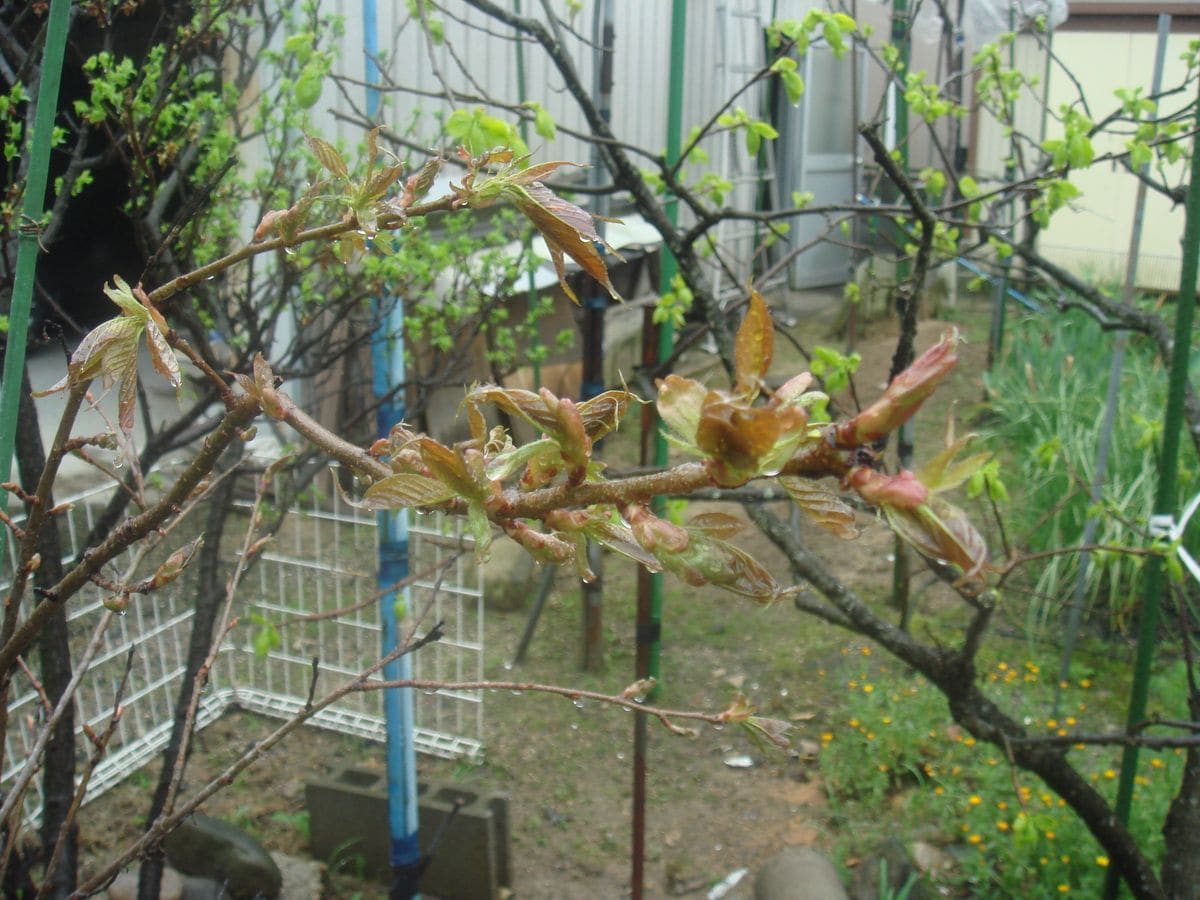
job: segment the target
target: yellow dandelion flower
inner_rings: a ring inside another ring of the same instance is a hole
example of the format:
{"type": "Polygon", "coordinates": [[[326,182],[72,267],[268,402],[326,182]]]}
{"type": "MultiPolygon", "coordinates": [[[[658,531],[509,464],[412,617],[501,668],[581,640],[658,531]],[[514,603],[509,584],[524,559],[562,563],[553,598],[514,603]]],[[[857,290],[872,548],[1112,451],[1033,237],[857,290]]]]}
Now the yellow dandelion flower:
{"type": "Polygon", "coordinates": [[[963,743],[968,747],[973,746],[977,743],[974,737],[969,736],[964,739],[963,743]]]}
{"type": "Polygon", "coordinates": [[[873,741],[877,735],[872,731],[868,731],[865,736],[868,741],[873,741]]]}
{"type": "Polygon", "coordinates": [[[1009,667],[1007,662],[997,663],[996,668],[1002,672],[1009,667]]]}
{"type": "Polygon", "coordinates": [[[860,650],[861,655],[865,657],[866,656],[870,656],[872,652],[871,648],[867,646],[863,646],[860,650]]]}
{"type": "Polygon", "coordinates": [[[1069,864],[1072,858],[1067,854],[1063,854],[1060,858],[1060,862],[1065,865],[1069,864]]]}
{"type": "Polygon", "coordinates": [[[1007,832],[1010,827],[1008,822],[1004,820],[998,820],[996,823],[996,828],[1002,832],[1007,832]]]}
{"type": "Polygon", "coordinates": [[[939,796],[944,794],[945,790],[943,786],[939,785],[934,787],[934,793],[939,796]]]}
{"type": "Polygon", "coordinates": [[[968,803],[972,806],[976,806],[982,803],[982,799],[977,795],[971,795],[968,800],[968,803]]]}
{"type": "Polygon", "coordinates": [[[1054,840],[1056,836],[1054,831],[1048,830],[1044,832],[1045,839],[1050,840],[1054,840]]]}
{"type": "Polygon", "coordinates": [[[862,690],[865,693],[872,693],[874,689],[873,685],[869,683],[863,685],[862,690]]]}
{"type": "Polygon", "coordinates": [[[882,773],[886,773],[889,767],[885,764],[878,764],[877,769],[882,773]]]}
{"type": "Polygon", "coordinates": [[[1049,861],[1047,857],[1041,857],[1039,860],[1039,864],[1044,866],[1047,865],[1049,861]]]}
{"type": "Polygon", "coordinates": [[[1090,689],[1092,685],[1091,679],[1085,678],[1080,680],[1079,684],[1081,688],[1086,689],[1090,689]]]}
{"type": "Polygon", "coordinates": [[[1072,727],[1076,725],[1078,720],[1073,716],[1068,716],[1065,720],[1065,725],[1072,727]]]}
{"type": "Polygon", "coordinates": [[[1147,786],[1151,783],[1147,777],[1141,775],[1137,775],[1135,778],[1135,783],[1139,786],[1147,786]]]}
{"type": "Polygon", "coordinates": [[[1043,792],[1039,796],[1039,800],[1045,805],[1051,805],[1053,800],[1052,796],[1049,793],[1043,792]]]}
{"type": "Polygon", "coordinates": [[[1058,723],[1056,719],[1051,718],[1051,719],[1046,720],[1046,727],[1050,729],[1058,728],[1058,723]]]}
{"type": "Polygon", "coordinates": [[[1068,893],[1070,890],[1069,884],[1061,883],[1057,886],[1057,890],[1061,893],[1068,893]]]}
{"type": "Polygon", "coordinates": [[[822,742],[826,743],[831,742],[834,738],[833,732],[823,732],[821,736],[822,742]]]}
{"type": "Polygon", "coordinates": [[[1105,770],[1103,774],[1106,779],[1111,780],[1116,778],[1117,774],[1115,770],[1110,768],[1105,770]]]}
{"type": "Polygon", "coordinates": [[[968,838],[968,842],[974,845],[979,845],[982,841],[982,837],[978,834],[972,833],[968,838]]]}
{"type": "Polygon", "coordinates": [[[1099,867],[1103,867],[1105,868],[1109,866],[1110,862],[1109,857],[1102,855],[1095,857],[1095,862],[1099,867]]]}
{"type": "Polygon", "coordinates": [[[1059,685],[1059,689],[1065,689],[1069,688],[1069,682],[1065,680],[1060,680],[1059,685]]]}
{"type": "Polygon", "coordinates": [[[1002,800],[997,802],[997,808],[1001,810],[1005,810],[1008,808],[1008,804],[1002,800]]]}
{"type": "Polygon", "coordinates": [[[881,721],[883,725],[888,725],[892,724],[893,719],[889,716],[884,716],[881,721]]]}
{"type": "Polygon", "coordinates": [[[1150,765],[1154,768],[1160,769],[1165,767],[1165,763],[1163,761],[1160,757],[1153,757],[1150,761],[1150,765]]]}
{"type": "Polygon", "coordinates": [[[858,688],[858,682],[855,680],[851,680],[847,682],[848,689],[855,690],[858,688]]]}
{"type": "Polygon", "coordinates": [[[1068,733],[1067,729],[1063,728],[1059,728],[1055,733],[1059,736],[1066,736],[1068,733]]]}

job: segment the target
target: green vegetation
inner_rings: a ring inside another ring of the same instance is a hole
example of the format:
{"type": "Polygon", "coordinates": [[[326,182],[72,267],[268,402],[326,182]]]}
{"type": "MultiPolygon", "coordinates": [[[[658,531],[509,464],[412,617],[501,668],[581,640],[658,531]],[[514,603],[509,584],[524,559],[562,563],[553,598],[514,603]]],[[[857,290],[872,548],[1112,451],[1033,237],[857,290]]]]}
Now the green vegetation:
{"type": "MultiPolygon", "coordinates": [[[[903,819],[907,836],[945,847],[947,864],[934,875],[939,886],[983,897],[1050,896],[1056,893],[1099,896],[1109,860],[1076,814],[1035,778],[1011,766],[999,748],[978,742],[955,724],[941,694],[920,677],[898,670],[894,662],[876,663],[869,645],[842,648],[843,662],[828,676],[841,692],[842,705],[822,735],[821,771],[833,804],[845,821],[843,849],[860,852],[882,808],[891,809],[888,822],[903,819]]],[[[1122,714],[1124,676],[1098,654],[1089,675],[1063,684],[1059,716],[1052,716],[1055,660],[992,659],[980,667],[990,697],[1024,723],[1030,736],[1071,734],[1087,730],[1083,723],[1113,720],[1122,714]]],[[[1137,781],[1139,791],[1131,825],[1157,866],[1164,850],[1158,828],[1178,787],[1183,763],[1182,749],[1142,753],[1137,781]]],[[[1075,745],[1072,760],[1107,799],[1115,795],[1120,748],[1075,745]]],[[[1159,701],[1153,712],[1170,718],[1186,711],[1181,662],[1161,671],[1151,692],[1159,701]]]]}
{"type": "MultiPolygon", "coordinates": [[[[1166,376],[1144,339],[1131,339],[1126,355],[1106,476],[1100,504],[1092,504],[1089,497],[1103,417],[1113,337],[1090,318],[1075,312],[1049,317],[1030,317],[1014,323],[1007,341],[1008,352],[987,377],[988,409],[996,417],[986,443],[1004,459],[1006,484],[1021,486],[1021,496],[1005,509],[1009,533],[1025,552],[1037,553],[1080,545],[1087,517],[1098,516],[1095,543],[1108,548],[1142,547],[1157,480],[1157,456],[1166,391],[1166,376]]],[[[1124,631],[1136,609],[1144,557],[1103,549],[1092,553],[1085,599],[1101,627],[1124,631]]],[[[1025,571],[1031,594],[1028,622],[1034,631],[1057,627],[1064,599],[1071,595],[1082,556],[1070,553],[1045,557],[1030,564],[1025,571]]],[[[1181,462],[1178,496],[1180,509],[1197,489],[1195,460],[1186,453],[1181,462]]],[[[1191,527],[1186,543],[1194,551],[1200,544],[1200,531],[1191,527]]]]}

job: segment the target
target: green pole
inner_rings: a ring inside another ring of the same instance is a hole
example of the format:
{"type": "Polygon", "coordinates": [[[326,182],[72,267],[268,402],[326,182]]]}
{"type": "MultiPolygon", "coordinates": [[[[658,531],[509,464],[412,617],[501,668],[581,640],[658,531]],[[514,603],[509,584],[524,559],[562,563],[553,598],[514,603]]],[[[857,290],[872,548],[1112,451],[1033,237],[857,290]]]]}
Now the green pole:
{"type": "MultiPolygon", "coordinates": [[[[636,678],[660,678],[663,577],[661,573],[648,573],[643,568],[638,575],[636,678]]],[[[648,749],[648,728],[645,714],[640,712],[635,715],[632,770],[631,825],[631,870],[630,893],[632,900],[642,900],[644,887],[646,776],[648,749]]],[[[672,6],[667,133],[666,164],[670,168],[679,159],[682,141],[682,127],[686,22],[686,0],[673,0],[672,6]]],[[[643,414],[642,461],[648,454],[647,430],[654,427],[653,458],[656,465],[665,466],[668,460],[668,448],[659,420],[647,409],[643,414]]],[[[643,347],[643,358],[650,364],[668,358],[673,350],[674,337],[672,325],[667,321],[659,326],[657,348],[647,342],[643,347]]],[[[660,253],[660,294],[669,291],[671,283],[678,271],[678,263],[663,240],[660,253]]],[[[663,211],[673,226],[678,220],[678,201],[671,198],[663,211]]],[[[662,497],[654,497],[653,504],[654,513],[661,515],[665,506],[662,497]]],[[[647,335],[651,328],[651,318],[648,312],[645,319],[647,335]]],[[[649,701],[657,691],[657,687],[646,695],[649,701]]]]}
{"type": "MultiPolygon", "coordinates": [[[[1160,465],[1154,507],[1155,515],[1172,516],[1177,512],[1175,502],[1185,391],[1187,385],[1196,293],[1198,258],[1200,254],[1200,132],[1194,137],[1186,212],[1181,279],[1177,302],[1173,349],[1164,421],[1160,465]]],[[[1137,651],[1127,719],[1127,729],[1132,729],[1144,719],[1150,675],[1157,639],[1161,594],[1164,586],[1162,557],[1153,555],[1147,558],[1137,651]]],[[[1128,822],[1132,801],[1139,748],[1131,744],[1124,749],[1115,808],[1116,817],[1123,823],[1128,822]]],[[[1118,888],[1117,873],[1110,872],[1106,885],[1106,897],[1115,898],[1118,888]]]]}
{"type": "MultiPolygon", "coordinates": [[[[523,105],[528,100],[527,91],[524,46],[523,41],[517,39],[515,43],[518,102],[523,105]]],[[[534,274],[532,267],[528,274],[527,301],[527,315],[532,315],[538,298],[534,274]]],[[[540,353],[533,353],[532,364],[533,391],[538,391],[541,386],[541,366],[540,353]]],[[[521,137],[527,146],[529,142],[529,132],[527,120],[522,116],[517,123],[521,137]]],[[[532,265],[532,232],[527,232],[524,248],[526,258],[532,265]]],[[[535,329],[532,341],[533,349],[541,350],[540,332],[535,322],[535,329]]],[[[521,0],[514,0],[514,11],[517,16],[522,16],[521,0]]]]}
{"type": "MultiPolygon", "coordinates": [[[[43,216],[53,128],[56,115],[64,52],[69,22],[70,0],[52,0],[49,11],[33,131],[29,138],[29,164],[26,172],[21,225],[18,236],[18,254],[10,306],[2,383],[0,387],[0,466],[3,472],[3,481],[8,481],[11,471],[32,295],[39,244],[40,224],[43,216]]],[[[4,542],[0,542],[0,554],[4,553],[4,542]]]]}
{"type": "MultiPolygon", "coordinates": [[[[901,613],[901,627],[907,630],[911,614],[909,584],[910,576],[910,554],[907,546],[898,535],[894,538],[892,584],[892,606],[901,613]]],[[[899,51],[898,75],[902,84],[907,75],[911,52],[907,0],[893,0],[891,35],[892,43],[899,51]]],[[[909,112],[903,89],[893,83],[895,98],[895,149],[898,153],[900,170],[907,176],[909,165],[909,148],[908,144],[909,112]]],[[[901,468],[911,468],[913,451],[912,424],[906,422],[897,433],[897,452],[901,468]]],[[[895,283],[897,291],[910,275],[909,260],[903,256],[897,261],[895,283]]],[[[910,303],[918,303],[918,294],[913,290],[910,303]]]]}
{"type": "MultiPolygon", "coordinates": [[[[682,144],[682,128],[686,23],[686,0],[673,0],[667,128],[666,161],[668,167],[675,165],[679,158],[682,144]]],[[[678,262],[664,242],[661,252],[659,294],[670,292],[672,280],[678,272],[678,262]]],[[[663,575],[655,572],[651,577],[651,628],[661,630],[662,610],[663,575]]],[[[658,359],[667,359],[673,351],[674,329],[669,321],[659,326],[658,359]]],[[[654,461],[657,466],[665,466],[668,461],[668,445],[660,424],[655,436],[654,461]]],[[[657,636],[650,645],[649,676],[658,679],[660,670],[661,642],[657,636]]],[[[678,199],[672,198],[667,203],[665,209],[666,216],[673,225],[678,222],[678,199]]],[[[657,515],[666,507],[662,498],[655,498],[654,508],[657,515]]]]}

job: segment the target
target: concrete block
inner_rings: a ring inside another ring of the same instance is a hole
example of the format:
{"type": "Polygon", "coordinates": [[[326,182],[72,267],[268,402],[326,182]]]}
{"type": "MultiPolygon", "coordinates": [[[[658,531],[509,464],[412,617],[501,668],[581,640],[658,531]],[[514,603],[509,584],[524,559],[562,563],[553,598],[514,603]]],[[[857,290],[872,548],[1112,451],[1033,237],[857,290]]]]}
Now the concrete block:
{"type": "MultiPolygon", "coordinates": [[[[446,900],[499,900],[502,888],[511,888],[510,837],[507,796],[497,792],[481,792],[447,783],[418,784],[419,843],[424,853],[457,803],[462,807],[442,838],[420,884],[422,890],[446,900]]],[[[387,821],[386,776],[382,771],[348,767],[329,778],[306,782],[306,803],[310,816],[310,848],[313,855],[334,870],[340,866],[352,870],[360,861],[366,877],[390,883],[390,842],[387,821]]]]}

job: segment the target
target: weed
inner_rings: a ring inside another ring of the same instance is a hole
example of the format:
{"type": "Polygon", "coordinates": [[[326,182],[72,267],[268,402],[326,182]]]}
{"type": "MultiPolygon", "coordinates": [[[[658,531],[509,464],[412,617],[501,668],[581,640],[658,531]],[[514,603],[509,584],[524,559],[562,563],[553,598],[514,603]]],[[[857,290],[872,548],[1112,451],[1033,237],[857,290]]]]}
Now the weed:
{"type": "MultiPolygon", "coordinates": [[[[998,748],[981,744],[954,723],[940,693],[919,676],[900,674],[882,665],[871,670],[862,659],[847,659],[838,673],[846,688],[843,719],[830,725],[822,736],[821,771],[837,813],[845,818],[844,827],[860,846],[866,836],[856,823],[876,821],[881,805],[903,810],[909,831],[937,831],[941,841],[959,845],[956,866],[935,876],[941,887],[980,896],[1035,895],[1048,884],[1054,892],[1076,891],[1098,897],[1109,861],[1086,827],[1066,805],[1032,777],[1011,768],[998,748]]],[[[1036,660],[998,660],[980,669],[992,698],[1024,720],[1031,734],[1065,735],[1084,728],[1080,721],[1100,714],[1102,705],[1111,701],[1097,682],[1102,676],[1082,678],[1063,689],[1063,715],[1048,718],[1055,685],[1036,660]]],[[[1177,789],[1183,765],[1182,751],[1142,754],[1130,829],[1146,837],[1151,860],[1161,859],[1163,841],[1151,837],[1177,789]]],[[[1112,800],[1120,765],[1118,748],[1075,746],[1071,754],[1097,790],[1112,800]]],[[[1161,715],[1176,716],[1183,697],[1158,693],[1161,715]]],[[[1168,684],[1178,670],[1161,672],[1155,684],[1168,684]]]]}

